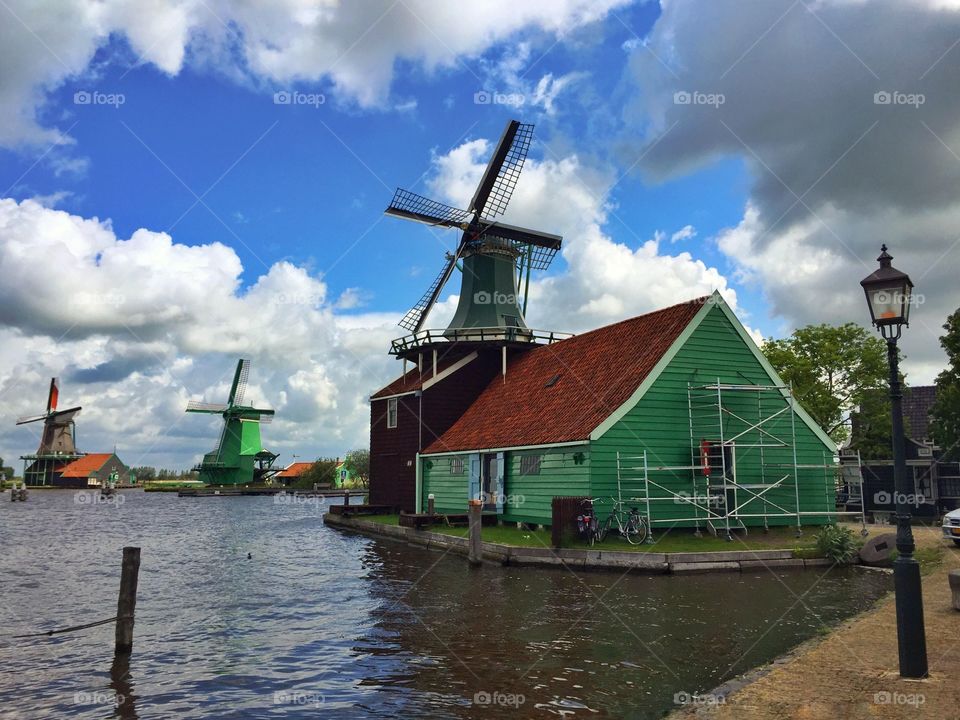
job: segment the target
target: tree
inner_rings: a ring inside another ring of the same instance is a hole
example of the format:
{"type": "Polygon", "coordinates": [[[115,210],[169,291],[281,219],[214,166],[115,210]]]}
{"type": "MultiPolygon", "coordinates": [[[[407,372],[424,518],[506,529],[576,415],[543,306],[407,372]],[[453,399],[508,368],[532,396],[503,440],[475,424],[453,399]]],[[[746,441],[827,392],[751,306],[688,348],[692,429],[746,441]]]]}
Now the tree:
{"type": "Polygon", "coordinates": [[[303,489],[312,489],[315,484],[322,485],[326,484],[332,487],[334,482],[338,460],[331,458],[319,458],[290,485],[294,488],[303,489]]]}
{"type": "Polygon", "coordinates": [[[934,442],[942,448],[946,459],[953,460],[960,459],[960,393],[960,308],[949,316],[943,327],[946,332],[940,339],[940,343],[948,357],[948,367],[936,377],[936,400],[931,410],[931,432],[934,442]]]}
{"type": "Polygon", "coordinates": [[[370,454],[368,449],[356,449],[347,452],[345,459],[345,465],[356,484],[360,486],[367,487],[369,480],[370,454]]]}
{"type": "Polygon", "coordinates": [[[139,482],[149,482],[154,480],[157,475],[155,468],[148,466],[140,466],[132,468],[132,471],[139,482]]]}
{"type": "Polygon", "coordinates": [[[858,408],[868,413],[863,419],[870,419],[871,435],[886,432],[886,441],[889,445],[889,424],[884,426],[881,421],[884,406],[877,401],[886,385],[888,367],[884,342],[859,325],[849,323],[839,326],[811,325],[795,330],[790,337],[783,339],[769,339],[763,345],[763,352],[786,383],[792,384],[795,397],[823,429],[839,444],[851,435],[847,425],[851,414],[858,408]]]}

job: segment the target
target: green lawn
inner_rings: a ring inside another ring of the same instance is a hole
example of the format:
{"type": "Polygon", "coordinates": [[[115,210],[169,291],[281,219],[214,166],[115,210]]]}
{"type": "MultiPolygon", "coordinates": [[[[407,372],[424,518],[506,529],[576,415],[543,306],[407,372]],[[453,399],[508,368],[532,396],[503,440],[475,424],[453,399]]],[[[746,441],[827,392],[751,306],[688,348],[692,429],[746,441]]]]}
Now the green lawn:
{"type": "MultiPolygon", "coordinates": [[[[806,528],[801,538],[795,537],[795,528],[773,528],[766,533],[761,529],[751,529],[747,536],[736,533],[732,542],[706,534],[701,537],[695,537],[691,528],[656,532],[654,544],[631,545],[619,536],[611,535],[603,543],[595,545],[594,549],[643,552],[698,552],[744,550],[790,549],[798,552],[799,557],[817,557],[814,539],[816,528],[806,528]]],[[[482,539],[487,542],[524,547],[551,547],[551,530],[532,530],[518,529],[513,523],[499,526],[483,526],[482,539]]],[[[467,538],[468,531],[467,527],[452,527],[438,525],[430,528],[430,532],[467,538]]],[[[383,524],[399,525],[399,515],[361,516],[361,519],[383,524]]],[[[590,548],[588,543],[575,541],[568,547],[579,548],[590,548]]]]}

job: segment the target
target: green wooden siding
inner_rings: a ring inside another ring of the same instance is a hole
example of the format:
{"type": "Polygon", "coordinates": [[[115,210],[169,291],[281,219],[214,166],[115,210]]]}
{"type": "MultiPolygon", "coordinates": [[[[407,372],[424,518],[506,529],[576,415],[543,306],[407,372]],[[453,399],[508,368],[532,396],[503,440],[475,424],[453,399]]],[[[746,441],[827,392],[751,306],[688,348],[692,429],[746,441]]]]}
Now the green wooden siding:
{"type": "MultiPolygon", "coordinates": [[[[552,517],[552,497],[588,495],[590,464],[588,445],[579,446],[509,451],[505,453],[504,494],[506,498],[502,520],[510,522],[523,522],[550,525],[552,517]],[[542,457],[538,474],[520,475],[521,456],[538,453],[542,457]],[[579,465],[574,456],[582,453],[583,460],[579,465]]],[[[464,474],[451,473],[450,455],[422,458],[421,502],[423,512],[426,508],[428,494],[433,493],[435,497],[435,507],[438,512],[465,513],[467,508],[469,485],[470,452],[455,455],[463,460],[464,474]]]]}
{"type": "MultiPolygon", "coordinates": [[[[699,464],[699,457],[691,457],[688,383],[703,385],[720,383],[743,385],[772,385],[773,381],[720,308],[714,306],[642,398],[620,421],[591,443],[591,492],[597,498],[609,498],[617,494],[617,452],[621,452],[621,466],[641,467],[644,450],[648,467],[699,464]]],[[[795,487],[799,487],[800,510],[816,512],[834,510],[832,472],[819,468],[800,468],[798,484],[793,481],[794,447],[798,465],[823,465],[831,460],[831,449],[789,408],[763,426],[771,434],[793,443],[792,420],[797,441],[790,448],[746,447],[757,444],[762,436],[771,444],[774,440],[756,431],[743,436],[735,450],[737,478],[739,484],[770,484],[789,474],[783,486],[766,492],[765,500],[755,499],[740,508],[741,515],[778,512],[773,503],[792,512],[796,507],[795,487]]],[[[780,394],[723,391],[724,419],[722,429],[724,439],[730,439],[758,420],[786,406],[780,394]]],[[[648,471],[648,478],[670,491],[705,496],[706,484],[701,473],[688,470],[648,471]]],[[[694,409],[696,443],[705,438],[718,440],[721,431],[716,400],[703,391],[702,407],[694,409]]],[[[695,514],[692,505],[673,501],[651,503],[651,514],[655,520],[677,519],[695,514]]],[[[624,497],[642,497],[642,470],[622,471],[624,497]]],[[[769,525],[794,524],[795,517],[770,518],[769,525]]],[[[825,516],[802,517],[803,524],[823,523],[829,519],[825,516]]],[[[650,496],[667,496],[668,491],[651,486],[650,496]]],[[[744,519],[745,525],[763,525],[763,519],[744,519]]],[[[740,490],[738,503],[749,501],[749,494],[740,490]]],[[[645,513],[645,503],[636,501],[645,513]]]]}

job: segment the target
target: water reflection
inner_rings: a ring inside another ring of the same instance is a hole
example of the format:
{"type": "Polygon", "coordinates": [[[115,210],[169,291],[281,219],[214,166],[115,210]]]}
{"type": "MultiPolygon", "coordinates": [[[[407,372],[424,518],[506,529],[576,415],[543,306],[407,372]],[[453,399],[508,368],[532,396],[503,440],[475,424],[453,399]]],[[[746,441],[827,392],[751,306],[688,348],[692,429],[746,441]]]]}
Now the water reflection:
{"type": "Polygon", "coordinates": [[[0,522],[9,552],[0,557],[0,603],[11,609],[10,631],[45,629],[99,619],[116,599],[122,545],[140,545],[142,558],[134,649],[132,656],[112,659],[112,625],[24,645],[0,636],[0,664],[22,671],[0,675],[0,702],[21,717],[170,718],[321,716],[461,718],[549,716],[647,718],[673,708],[674,693],[705,691],[815,634],[822,623],[833,623],[865,607],[888,588],[886,576],[845,573],[789,572],[678,577],[569,572],[561,569],[471,568],[460,557],[326,529],[320,521],[320,507],[274,504],[270,498],[187,499],[136,492],[118,509],[76,508],[68,492],[35,492],[26,504],[0,503],[0,522]]]}

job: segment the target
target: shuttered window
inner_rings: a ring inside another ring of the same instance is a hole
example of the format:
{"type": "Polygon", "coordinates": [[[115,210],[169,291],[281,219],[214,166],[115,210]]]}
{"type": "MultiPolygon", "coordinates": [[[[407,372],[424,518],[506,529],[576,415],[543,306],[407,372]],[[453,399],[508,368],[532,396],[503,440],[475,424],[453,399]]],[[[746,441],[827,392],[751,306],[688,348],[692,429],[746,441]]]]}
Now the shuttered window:
{"type": "Polygon", "coordinates": [[[398,398],[388,398],[387,413],[387,428],[396,428],[398,419],[398,398]]]}
{"type": "Polygon", "coordinates": [[[540,472],[540,468],[543,455],[536,454],[538,455],[523,455],[520,459],[520,475],[538,475],[540,472]]]}

